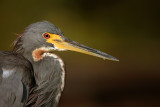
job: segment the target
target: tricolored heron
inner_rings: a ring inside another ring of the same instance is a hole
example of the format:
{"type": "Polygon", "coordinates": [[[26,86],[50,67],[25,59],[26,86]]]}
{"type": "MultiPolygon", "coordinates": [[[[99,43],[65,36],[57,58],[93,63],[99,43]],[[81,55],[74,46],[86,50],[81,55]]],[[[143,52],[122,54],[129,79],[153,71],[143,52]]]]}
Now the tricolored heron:
{"type": "Polygon", "coordinates": [[[92,48],[83,45],[64,37],[62,32],[54,25],[47,21],[38,22],[30,25],[26,29],[15,41],[13,52],[3,51],[0,52],[0,105],[3,107],[21,107],[25,106],[30,107],[57,107],[62,92],[64,87],[65,73],[64,64],[61,58],[54,54],[55,51],[62,51],[69,50],[83,53],[99,57],[105,59],[113,60],[118,61],[117,59],[112,56],[92,48]]]}

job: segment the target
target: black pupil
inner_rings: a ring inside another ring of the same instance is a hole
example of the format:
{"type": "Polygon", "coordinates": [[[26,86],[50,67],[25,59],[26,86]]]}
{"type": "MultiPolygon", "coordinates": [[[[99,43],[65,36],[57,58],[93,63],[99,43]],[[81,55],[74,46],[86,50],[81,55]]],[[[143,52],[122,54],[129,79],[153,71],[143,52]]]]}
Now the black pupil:
{"type": "Polygon", "coordinates": [[[49,35],[46,35],[46,37],[49,37],[49,35]]]}

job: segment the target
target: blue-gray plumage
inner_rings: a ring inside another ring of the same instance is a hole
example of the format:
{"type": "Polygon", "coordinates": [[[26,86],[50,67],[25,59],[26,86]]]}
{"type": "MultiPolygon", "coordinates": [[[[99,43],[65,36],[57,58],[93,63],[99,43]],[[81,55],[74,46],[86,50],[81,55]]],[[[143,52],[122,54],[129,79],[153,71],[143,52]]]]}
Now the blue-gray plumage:
{"type": "Polygon", "coordinates": [[[32,66],[30,62],[21,55],[16,53],[4,51],[0,51],[0,106],[3,107],[22,107],[26,104],[29,93],[29,89],[30,91],[32,86],[33,87],[35,83],[34,79],[32,66]]]}
{"type": "Polygon", "coordinates": [[[30,96],[27,105],[30,106],[43,106],[50,107],[57,106],[59,101],[60,95],[63,89],[63,87],[61,88],[62,85],[64,85],[64,79],[62,79],[65,73],[64,69],[64,65],[61,64],[63,63],[62,61],[58,56],[52,53],[48,53],[49,47],[55,48],[54,47],[54,45],[50,43],[47,43],[45,39],[44,39],[42,35],[44,32],[48,32],[63,36],[62,32],[56,27],[52,24],[46,21],[42,21],[44,22],[40,22],[33,24],[31,24],[18,39],[15,44],[14,52],[19,53],[21,54],[31,62],[33,66],[35,79],[36,81],[36,88],[35,86],[30,94],[30,96]],[[43,54],[44,56],[41,55],[40,58],[41,56],[43,60],[41,60],[35,61],[33,58],[33,53],[36,49],[37,50],[37,54],[42,51],[46,51],[47,54],[43,54]]]}
{"type": "Polygon", "coordinates": [[[0,52],[0,105],[10,107],[25,107],[23,106],[30,107],[57,107],[62,92],[64,87],[65,75],[64,64],[60,57],[54,54],[54,51],[63,51],[68,50],[75,51],[95,56],[105,59],[111,59],[109,60],[119,61],[111,55],[105,53],[83,45],[73,41],[63,36],[63,33],[54,25],[47,21],[43,21],[39,22],[29,25],[25,30],[15,41],[13,52],[9,52],[5,51],[0,52]]]}

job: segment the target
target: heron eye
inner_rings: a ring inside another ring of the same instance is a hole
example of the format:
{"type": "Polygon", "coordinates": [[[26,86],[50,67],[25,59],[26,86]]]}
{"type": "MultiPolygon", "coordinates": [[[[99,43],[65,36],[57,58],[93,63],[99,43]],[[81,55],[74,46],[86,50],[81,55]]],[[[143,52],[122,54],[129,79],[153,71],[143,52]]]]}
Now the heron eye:
{"type": "Polygon", "coordinates": [[[49,39],[50,37],[50,35],[46,33],[43,34],[44,38],[49,39]]]}

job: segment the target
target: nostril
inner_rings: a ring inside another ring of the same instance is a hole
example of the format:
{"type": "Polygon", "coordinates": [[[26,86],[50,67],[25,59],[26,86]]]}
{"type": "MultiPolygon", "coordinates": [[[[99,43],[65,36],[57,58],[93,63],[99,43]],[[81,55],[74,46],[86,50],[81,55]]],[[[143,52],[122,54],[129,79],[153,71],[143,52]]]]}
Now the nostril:
{"type": "Polygon", "coordinates": [[[58,39],[54,39],[54,41],[61,42],[62,42],[62,41],[58,39]]]}

